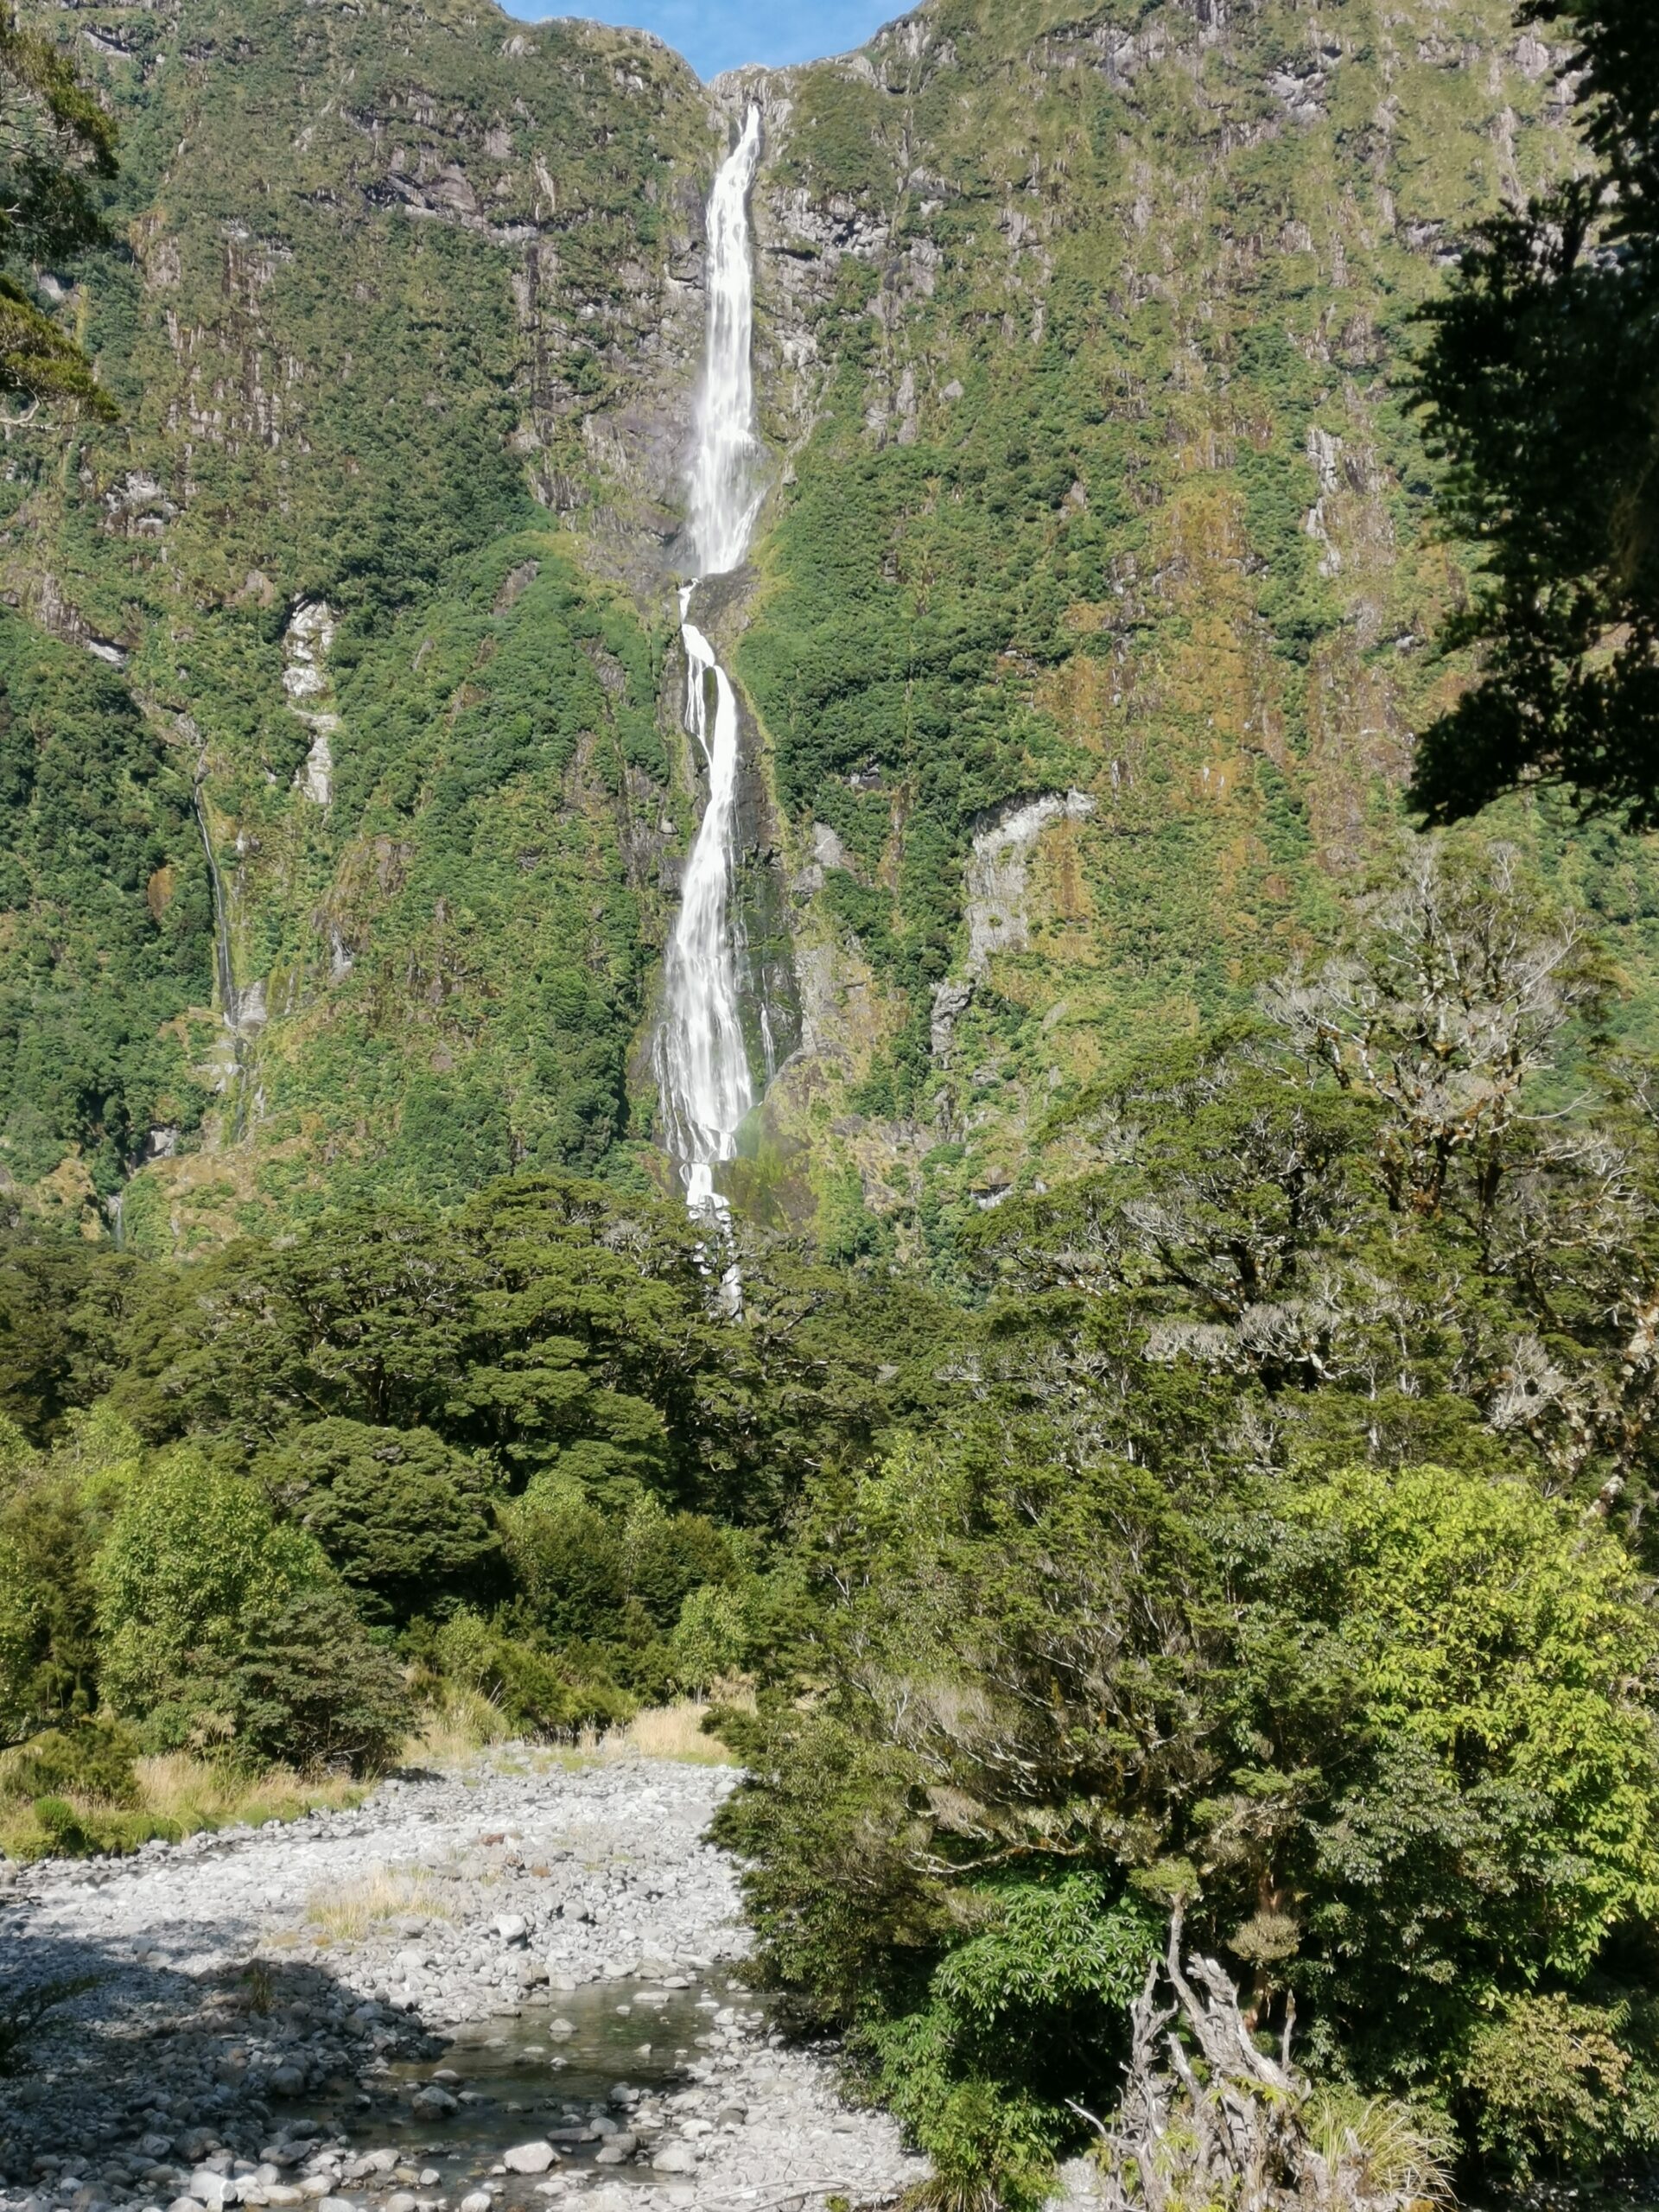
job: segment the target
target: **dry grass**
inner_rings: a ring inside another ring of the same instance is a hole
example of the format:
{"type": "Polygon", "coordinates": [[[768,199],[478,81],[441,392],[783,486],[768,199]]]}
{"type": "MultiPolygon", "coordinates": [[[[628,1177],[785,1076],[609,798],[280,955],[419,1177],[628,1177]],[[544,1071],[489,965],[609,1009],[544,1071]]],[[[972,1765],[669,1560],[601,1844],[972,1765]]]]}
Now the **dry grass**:
{"type": "Polygon", "coordinates": [[[423,1870],[381,1866],[353,1883],[315,1892],[306,1904],[306,1920],[324,1937],[332,1942],[360,1942],[374,1926],[403,1916],[450,1917],[454,1908],[423,1870]]]}
{"type": "MultiPolygon", "coordinates": [[[[644,1710],[627,1724],[605,1731],[586,1730],[572,1743],[519,1745],[493,1763],[525,1772],[573,1770],[642,1757],[710,1765],[733,1764],[734,1754],[720,1738],[703,1733],[702,1723],[710,1707],[701,1700],[682,1700],[668,1706],[644,1710]]],[[[482,1694],[446,1685],[443,1704],[429,1711],[419,1731],[404,1745],[403,1764],[454,1770],[509,1742],[512,1733],[498,1709],[482,1694]]],[[[753,1691],[737,1685],[719,1701],[745,1710],[753,1710],[753,1691]]]]}
{"type": "Polygon", "coordinates": [[[702,1724],[709,1707],[694,1700],[680,1700],[670,1706],[642,1711],[626,1727],[611,1732],[598,1747],[601,1757],[636,1756],[705,1764],[730,1764],[734,1753],[718,1738],[704,1732],[702,1724]]]}
{"type": "Polygon", "coordinates": [[[419,1729],[405,1743],[402,1756],[404,1764],[443,1769],[464,1764],[482,1751],[507,1738],[511,1732],[499,1710],[480,1692],[453,1684],[445,1686],[442,1702],[428,1709],[419,1729]]]}
{"type": "MultiPolygon", "coordinates": [[[[708,1765],[730,1765],[735,1758],[729,1746],[702,1729],[710,1706],[696,1700],[681,1700],[669,1706],[643,1710],[628,1724],[601,1732],[586,1731],[575,1746],[537,1751],[540,1761],[572,1767],[613,1764],[642,1757],[708,1765]]],[[[753,1710],[753,1694],[746,1692],[721,1701],[753,1710]]]]}
{"type": "Polygon", "coordinates": [[[177,1753],[140,1759],[136,1763],[144,1809],[156,1818],[177,1823],[184,1833],[241,1823],[257,1826],[271,1820],[293,1821],[315,1809],[350,1808],[364,1801],[371,1786],[340,1777],[305,1777],[289,1769],[277,1767],[255,1777],[238,1777],[232,1770],[177,1753]]]}
{"type": "Polygon", "coordinates": [[[368,1787],[339,1777],[307,1778],[281,1767],[252,1778],[182,1753],[137,1759],[135,1764],[139,1796],[137,1803],[115,1807],[72,1790],[63,1796],[82,1831],[79,1841],[45,1830],[31,1800],[6,1796],[0,1777],[0,1856],[24,1862],[60,1850],[130,1850],[155,1835],[175,1840],[198,1831],[297,1819],[314,1809],[347,1807],[361,1802],[368,1787]]]}

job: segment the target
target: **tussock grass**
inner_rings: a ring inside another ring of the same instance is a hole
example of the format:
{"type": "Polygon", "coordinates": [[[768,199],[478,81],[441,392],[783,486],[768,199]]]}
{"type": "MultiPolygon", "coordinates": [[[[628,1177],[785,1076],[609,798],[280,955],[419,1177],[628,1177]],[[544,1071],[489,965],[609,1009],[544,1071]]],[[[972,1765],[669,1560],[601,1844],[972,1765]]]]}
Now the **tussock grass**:
{"type": "Polygon", "coordinates": [[[176,1753],[138,1759],[135,1764],[145,1809],[156,1817],[176,1822],[184,1833],[237,1824],[260,1825],[268,1821],[294,1821],[315,1809],[350,1808],[364,1802],[371,1785],[335,1776],[306,1777],[280,1766],[255,1777],[238,1776],[233,1770],[176,1753]]]}
{"type": "Polygon", "coordinates": [[[375,1926],[406,1915],[429,1918],[453,1916],[453,1907],[423,1870],[387,1866],[377,1867],[355,1882],[315,1892],[306,1904],[306,1921],[331,1942],[361,1941],[375,1926]]]}
{"type": "MultiPolygon", "coordinates": [[[[572,1771],[642,1757],[709,1765],[732,1764],[734,1754],[720,1738],[703,1733],[702,1723],[710,1706],[691,1698],[642,1711],[628,1723],[604,1730],[587,1729],[568,1742],[526,1744],[514,1738],[496,1705],[480,1693],[446,1684],[442,1704],[434,1706],[404,1748],[404,1764],[451,1770],[473,1764],[486,1754],[497,1753],[492,1764],[520,1772],[572,1771]]],[[[753,1692],[741,1687],[720,1698],[721,1703],[752,1711],[753,1692]]]]}
{"type": "Polygon", "coordinates": [[[51,1801],[6,1796],[0,1772],[0,1852],[5,1858],[25,1862],[62,1852],[130,1851],[154,1837],[175,1841],[201,1830],[298,1819],[315,1809],[354,1806],[368,1795],[367,1786],[338,1777],[306,1777],[282,1767],[251,1777],[182,1752],[136,1760],[137,1799],[117,1806],[73,1789],[51,1801]],[[49,1821],[41,1820],[41,1806],[59,1808],[49,1821]]]}
{"type": "Polygon", "coordinates": [[[1366,2099],[1340,2088],[1325,2088],[1314,2094],[1301,2116],[1310,2142],[1333,2176],[1341,2168],[1357,2169],[1357,2178],[1379,2198],[1434,2208],[1455,2204],[1451,2174],[1456,2144],[1444,2121],[1386,2096],[1366,2099]]]}
{"type": "Polygon", "coordinates": [[[491,1746],[506,1740],[512,1732],[498,1707],[480,1691],[461,1685],[446,1683],[441,1702],[432,1705],[423,1716],[421,1726],[406,1740],[402,1758],[405,1765],[444,1769],[464,1764],[491,1746]]]}
{"type": "MultiPolygon", "coordinates": [[[[573,1746],[541,1750],[537,1755],[541,1763],[573,1768],[613,1764],[643,1757],[699,1764],[728,1765],[734,1763],[734,1752],[718,1737],[704,1733],[702,1724],[711,1707],[704,1701],[685,1699],[664,1707],[644,1709],[627,1724],[602,1732],[585,1732],[573,1746]]],[[[722,1701],[752,1708],[752,1695],[745,1694],[722,1701]]]]}
{"type": "Polygon", "coordinates": [[[706,1704],[684,1699],[669,1706],[641,1711],[626,1727],[610,1732],[598,1747],[601,1757],[637,1756],[702,1764],[731,1764],[732,1751],[716,1737],[703,1732],[702,1725],[709,1708],[706,1704]]]}

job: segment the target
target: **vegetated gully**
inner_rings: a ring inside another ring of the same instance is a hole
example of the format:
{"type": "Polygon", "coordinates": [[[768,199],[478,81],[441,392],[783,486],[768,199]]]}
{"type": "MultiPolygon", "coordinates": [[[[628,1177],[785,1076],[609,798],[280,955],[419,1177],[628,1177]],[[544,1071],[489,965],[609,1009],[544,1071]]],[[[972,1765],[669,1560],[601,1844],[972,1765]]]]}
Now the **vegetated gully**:
{"type": "Polygon", "coordinates": [[[316,2212],[625,2212],[651,2202],[728,2212],[889,2200],[923,2172],[886,2116],[842,2103],[832,2053],[785,2044],[737,1969],[747,1948],[734,1865],[704,1837],[734,1770],[636,1758],[576,1768],[529,1749],[499,1754],[465,1773],[395,1778],[361,1807],[146,1848],[130,1859],[0,1869],[0,1982],[8,2003],[43,1983],[69,1993],[30,2050],[29,2072],[0,2084],[0,2212],[214,2212],[226,2203],[316,2212]]]}

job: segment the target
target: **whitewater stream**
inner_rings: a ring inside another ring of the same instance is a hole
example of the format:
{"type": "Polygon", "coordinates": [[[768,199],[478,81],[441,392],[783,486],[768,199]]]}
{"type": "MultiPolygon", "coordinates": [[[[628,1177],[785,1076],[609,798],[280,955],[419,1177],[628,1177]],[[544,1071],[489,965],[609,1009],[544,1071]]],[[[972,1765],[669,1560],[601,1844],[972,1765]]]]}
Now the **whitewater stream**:
{"type": "MultiPolygon", "coordinates": [[[[684,721],[707,766],[709,799],[683,878],[681,907],[667,954],[664,1011],[654,1048],[667,1141],[694,1215],[719,1221],[727,1211],[715,1188],[715,1169],[734,1156],[738,1128],[755,1101],[741,1021],[731,913],[741,723],[735,692],[709,641],[690,618],[696,582],[681,592],[682,632],[689,675],[684,721]]],[[[753,280],[748,202],[760,148],[760,111],[751,107],[737,144],[718,171],[708,206],[708,336],[690,486],[690,528],[700,581],[735,569],[746,556],[761,498],[752,368],[753,280]]]]}

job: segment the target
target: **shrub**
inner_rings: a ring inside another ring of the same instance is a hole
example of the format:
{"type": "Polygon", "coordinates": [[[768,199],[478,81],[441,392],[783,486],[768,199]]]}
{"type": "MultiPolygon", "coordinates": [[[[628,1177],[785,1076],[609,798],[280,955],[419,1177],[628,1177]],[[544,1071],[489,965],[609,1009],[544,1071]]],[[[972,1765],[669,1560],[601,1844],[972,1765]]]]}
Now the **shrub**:
{"type": "Polygon", "coordinates": [[[365,1773],[379,1770],[391,1761],[413,1717],[410,1702],[395,1659],[372,1638],[344,1592],[335,1586],[300,1588],[267,1618],[250,1624],[227,1678],[228,1708],[234,1725],[236,1756],[242,1761],[365,1773]]]}
{"type": "Polygon", "coordinates": [[[1493,2163],[1526,2182],[1539,2164],[1555,2170],[1594,2164],[1611,2142],[1653,2139],[1658,2087],[1651,2063],[1652,2022],[1633,2023],[1628,2003],[1615,2013],[1554,1993],[1518,1997],[1476,2031],[1465,2062],[1463,2087],[1480,2146],[1493,2163]],[[1649,2064],[1633,2063],[1630,2028],[1644,2025],[1649,2064]]]}
{"type": "Polygon", "coordinates": [[[504,1539],[516,1579],[539,1626],[556,1643],[601,1630],[612,1623],[624,1599],[620,1533],[618,1524],[586,1500],[575,1487],[538,1482],[503,1513],[504,1539]]]}
{"type": "Polygon", "coordinates": [[[586,1680],[614,1680],[637,1698],[656,1700],[692,1681],[679,1663],[683,1657],[696,1669],[711,1660],[709,1630],[716,1614],[728,1623],[723,1643],[731,1644],[732,1604],[705,1600],[696,1652],[671,1642],[689,1601],[701,1590],[736,1580],[744,1554],[741,1538],[699,1513],[671,1512],[651,1491],[637,1491],[624,1513],[601,1511],[568,1477],[538,1480],[501,1515],[505,1554],[523,1596],[515,1612],[535,1642],[564,1653],[567,1674],[586,1680]]]}
{"type": "Polygon", "coordinates": [[[750,1643],[741,1599],[734,1592],[712,1585],[704,1585],[687,1596],[671,1642],[676,1677],[683,1688],[698,1693],[735,1674],[742,1667],[750,1643]]]}
{"type": "Polygon", "coordinates": [[[155,1839],[176,1840],[181,1832],[177,1823],[143,1812],[87,1807],[55,1796],[42,1796],[33,1805],[34,1832],[23,1831],[8,1839],[12,1855],[25,1860],[49,1856],[72,1857],[130,1853],[155,1839]]]}
{"type": "Polygon", "coordinates": [[[454,1680],[489,1698],[515,1729],[549,1734],[565,1733],[582,1727],[626,1722],[636,1711],[635,1700],[610,1681],[582,1676],[568,1662],[520,1639],[499,1632],[473,1613],[463,1611],[442,1626],[434,1645],[441,1667],[454,1680]]]}
{"type": "Polygon", "coordinates": [[[179,1447],[150,1462],[128,1490],[96,1562],[105,1693],[117,1711],[143,1716],[167,1701],[181,1713],[215,1704],[225,1672],[239,1643],[244,1619],[277,1614],[294,1595],[328,1580],[327,1562],[313,1538],[275,1523],[265,1499],[251,1483],[219,1467],[194,1447],[179,1447]]]}
{"type": "Polygon", "coordinates": [[[490,1505],[497,1478],[487,1460],[456,1451],[425,1427],[400,1431],[334,1417],[313,1424],[259,1464],[257,1471],[270,1493],[297,1526],[315,1538],[347,1586],[361,1593],[366,1616],[403,1624],[418,1611],[435,1611],[486,1585],[499,1555],[490,1505]]]}
{"type": "Polygon", "coordinates": [[[71,1416],[67,1433],[49,1456],[36,1456],[19,1447],[15,1429],[0,1437],[5,1474],[0,1484],[0,1737],[19,1740],[35,1729],[93,1709],[98,1701],[101,1662],[93,1560],[112,1514],[140,1467],[138,1438],[105,1410],[71,1416]]]}
{"type": "Polygon", "coordinates": [[[1071,2131],[1065,2101],[1083,2078],[1110,2076],[1127,2055],[1128,2010],[1159,1939],[1153,1916],[1130,1898],[1112,1900],[1098,1878],[1072,1875],[1055,1882],[1007,1882],[963,1900],[962,1917],[976,1929],[935,1968],[919,2009],[869,2024],[858,2037],[882,2093],[930,2157],[941,2180],[959,2192],[990,2181],[1001,2205],[1039,2204],[1051,2194],[1052,2149],[1071,2131]]]}
{"type": "Polygon", "coordinates": [[[1351,1470],[1273,1484],[1227,1477],[1188,1493],[1112,1460],[1042,1457],[1037,1433],[995,1430],[937,1448],[910,1445],[823,1508],[823,1586],[812,1694],[743,1732],[750,1781],[721,1814],[721,1834],[752,1859],[747,1885],[768,1971],[872,2052],[878,2082],[938,2157],[1022,2190],[1032,2130],[1055,2152],[1077,2141],[1069,2103],[1104,2110],[1120,2079],[1110,2019],[1078,2014],[1071,1965],[1136,1897],[1183,1899],[1203,1942],[1243,1967],[1254,2026],[1281,2033],[1293,2003],[1307,2063],[1361,2094],[1427,2100],[1457,2121],[1469,2173],[1486,2190],[1549,2169],[1630,2158],[1659,2141],[1659,2040],[1647,1991],[1659,1928],[1659,1629],[1621,1544],[1601,1523],[1522,1481],[1422,1468],[1351,1470]]]}
{"type": "MultiPolygon", "coordinates": [[[[1494,2085],[1518,2078],[1496,2055],[1493,2023],[1510,2020],[1506,2041],[1545,2052],[1548,2024],[1595,2005],[1600,2035],[1631,2051],[1632,2018],[1607,1977],[1659,1907],[1659,1784],[1655,1688],[1659,1631],[1621,1547],[1599,1526],[1519,1481],[1485,1482],[1425,1469],[1346,1471],[1289,1500],[1241,1629],[1233,1744],[1277,1737],[1277,1756],[1242,1762],[1208,1818],[1224,1854],[1251,1820],[1280,1831],[1234,1862],[1299,1901],[1290,1950],[1265,1977],[1297,1990],[1370,2085],[1436,2082],[1491,2152],[1516,2139],[1517,2116],[1492,2130],[1494,2085]],[[1546,1999],[1528,2031],[1516,2006],[1546,1999]]],[[[1649,2138],[1656,2114],[1627,2095],[1605,2139],[1649,2138]]],[[[1537,2107],[1538,2147],[1547,2156],[1568,2139],[1549,2112],[1554,2091],[1537,2107]]]]}
{"type": "Polygon", "coordinates": [[[94,1719],[42,1734],[10,1762],[0,1779],[0,1790],[8,1796],[32,1799],[46,1796],[71,1796],[122,1808],[137,1806],[141,1795],[134,1763],[137,1745],[130,1732],[108,1720],[94,1719]]]}

